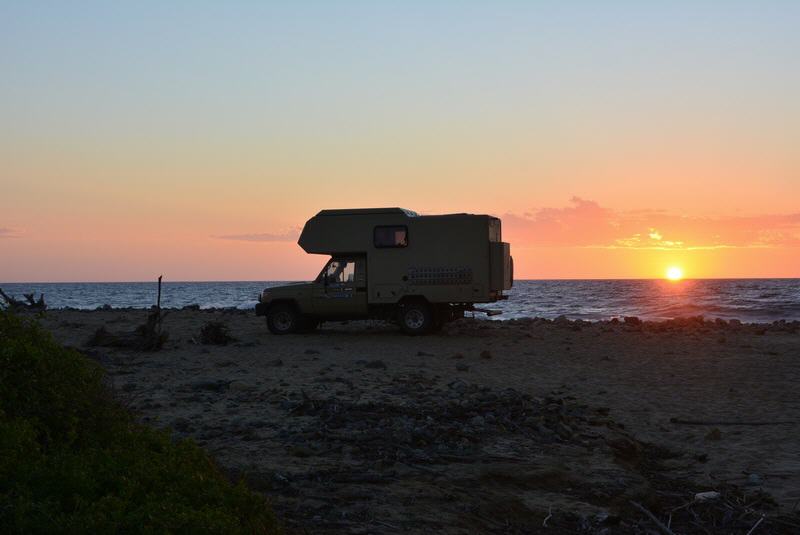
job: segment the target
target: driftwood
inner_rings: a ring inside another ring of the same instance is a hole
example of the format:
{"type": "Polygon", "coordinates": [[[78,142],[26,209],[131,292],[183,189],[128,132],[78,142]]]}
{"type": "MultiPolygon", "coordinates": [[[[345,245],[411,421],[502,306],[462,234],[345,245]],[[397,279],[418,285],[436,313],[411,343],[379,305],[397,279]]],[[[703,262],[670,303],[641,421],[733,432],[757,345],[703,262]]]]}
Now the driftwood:
{"type": "Polygon", "coordinates": [[[670,419],[670,423],[686,425],[733,426],[756,426],[779,425],[791,425],[796,424],[799,422],[786,420],[782,421],[715,421],[711,420],[707,421],[701,420],[686,420],[674,417],[670,419]]]}
{"type": "Polygon", "coordinates": [[[152,351],[160,349],[168,339],[168,334],[161,329],[162,320],[166,313],[162,314],[161,309],[161,290],[162,276],[158,276],[158,291],[156,303],[149,312],[145,323],[139,326],[131,333],[111,333],[104,326],[97,329],[87,342],[87,345],[92,346],[123,348],[145,351],[152,351]]]}
{"type": "Polygon", "coordinates": [[[762,515],[760,519],[753,525],[747,533],[746,535],[751,535],[758,527],[764,520],[765,517],[762,515]]]}
{"type": "Polygon", "coordinates": [[[42,312],[46,310],[47,306],[45,302],[43,292],[37,301],[35,298],[34,293],[24,294],[25,302],[8,295],[0,288],[0,297],[2,297],[5,302],[7,307],[12,311],[27,311],[42,312]]]}
{"type": "Polygon", "coordinates": [[[634,501],[630,501],[630,504],[648,517],[664,535],[676,535],[669,527],[664,524],[650,511],[640,504],[634,501]]]}
{"type": "Polygon", "coordinates": [[[111,333],[104,327],[99,327],[87,342],[87,346],[98,347],[109,347],[131,349],[145,351],[152,351],[160,349],[168,338],[168,334],[162,331],[160,326],[162,315],[158,309],[153,309],[148,315],[145,323],[139,326],[131,333],[111,333]]]}

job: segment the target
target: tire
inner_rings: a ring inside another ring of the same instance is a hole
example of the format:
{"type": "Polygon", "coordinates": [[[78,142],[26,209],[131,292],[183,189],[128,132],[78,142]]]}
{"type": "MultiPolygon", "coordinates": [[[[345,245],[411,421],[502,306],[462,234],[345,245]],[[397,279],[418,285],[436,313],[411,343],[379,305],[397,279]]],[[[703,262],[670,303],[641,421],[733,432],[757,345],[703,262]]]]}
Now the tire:
{"type": "Polygon", "coordinates": [[[426,302],[414,302],[401,306],[399,311],[398,320],[402,329],[406,334],[413,335],[420,335],[429,333],[432,329],[434,325],[434,320],[431,308],[426,302]]]}
{"type": "Polygon", "coordinates": [[[267,325],[270,332],[276,335],[281,335],[293,333],[299,330],[301,322],[301,318],[294,306],[287,303],[277,303],[268,310],[266,316],[267,325]]]}

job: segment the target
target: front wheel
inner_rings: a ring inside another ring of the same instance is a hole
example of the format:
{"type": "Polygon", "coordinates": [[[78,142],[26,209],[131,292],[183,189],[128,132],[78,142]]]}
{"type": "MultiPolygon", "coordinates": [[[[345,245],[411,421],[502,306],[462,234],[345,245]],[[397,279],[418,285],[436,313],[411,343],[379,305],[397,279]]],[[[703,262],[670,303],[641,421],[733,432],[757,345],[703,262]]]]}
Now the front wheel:
{"type": "Polygon", "coordinates": [[[427,303],[420,302],[403,305],[399,311],[399,322],[404,332],[411,335],[417,335],[426,334],[431,331],[434,323],[433,316],[430,306],[427,303]]]}
{"type": "Polygon", "coordinates": [[[282,303],[271,306],[266,315],[267,326],[271,333],[278,335],[289,334],[297,331],[300,323],[300,316],[294,307],[288,304],[282,303]]]}

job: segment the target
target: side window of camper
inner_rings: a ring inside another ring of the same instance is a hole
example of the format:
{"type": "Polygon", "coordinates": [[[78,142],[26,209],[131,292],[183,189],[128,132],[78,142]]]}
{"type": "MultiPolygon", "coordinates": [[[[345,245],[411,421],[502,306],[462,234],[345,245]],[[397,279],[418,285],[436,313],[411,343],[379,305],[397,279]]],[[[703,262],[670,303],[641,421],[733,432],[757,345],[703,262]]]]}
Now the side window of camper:
{"type": "Polygon", "coordinates": [[[408,244],[408,230],[406,226],[377,226],[374,230],[374,246],[377,248],[395,248],[406,247],[408,244]]]}

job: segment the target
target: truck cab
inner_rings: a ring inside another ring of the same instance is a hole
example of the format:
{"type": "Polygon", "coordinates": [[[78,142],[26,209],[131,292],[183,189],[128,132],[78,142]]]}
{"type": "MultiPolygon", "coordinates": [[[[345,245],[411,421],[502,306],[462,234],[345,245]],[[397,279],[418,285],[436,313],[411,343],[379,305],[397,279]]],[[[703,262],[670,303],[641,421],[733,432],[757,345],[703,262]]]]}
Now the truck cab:
{"type": "Polygon", "coordinates": [[[509,244],[501,241],[499,219],[486,215],[456,214],[437,216],[421,216],[411,211],[398,208],[323,210],[306,223],[298,243],[307,253],[331,255],[314,281],[268,288],[261,293],[255,314],[266,316],[268,329],[275,334],[285,334],[312,330],[325,321],[372,319],[395,321],[409,334],[424,334],[437,330],[446,322],[463,316],[465,310],[475,310],[474,303],[487,303],[506,298],[503,292],[513,285],[513,265],[509,244]]]}
{"type": "Polygon", "coordinates": [[[313,300],[312,309],[317,317],[343,318],[357,318],[366,317],[369,311],[368,307],[366,273],[366,256],[351,255],[353,256],[334,256],[327,263],[313,283],[313,300]]]}

